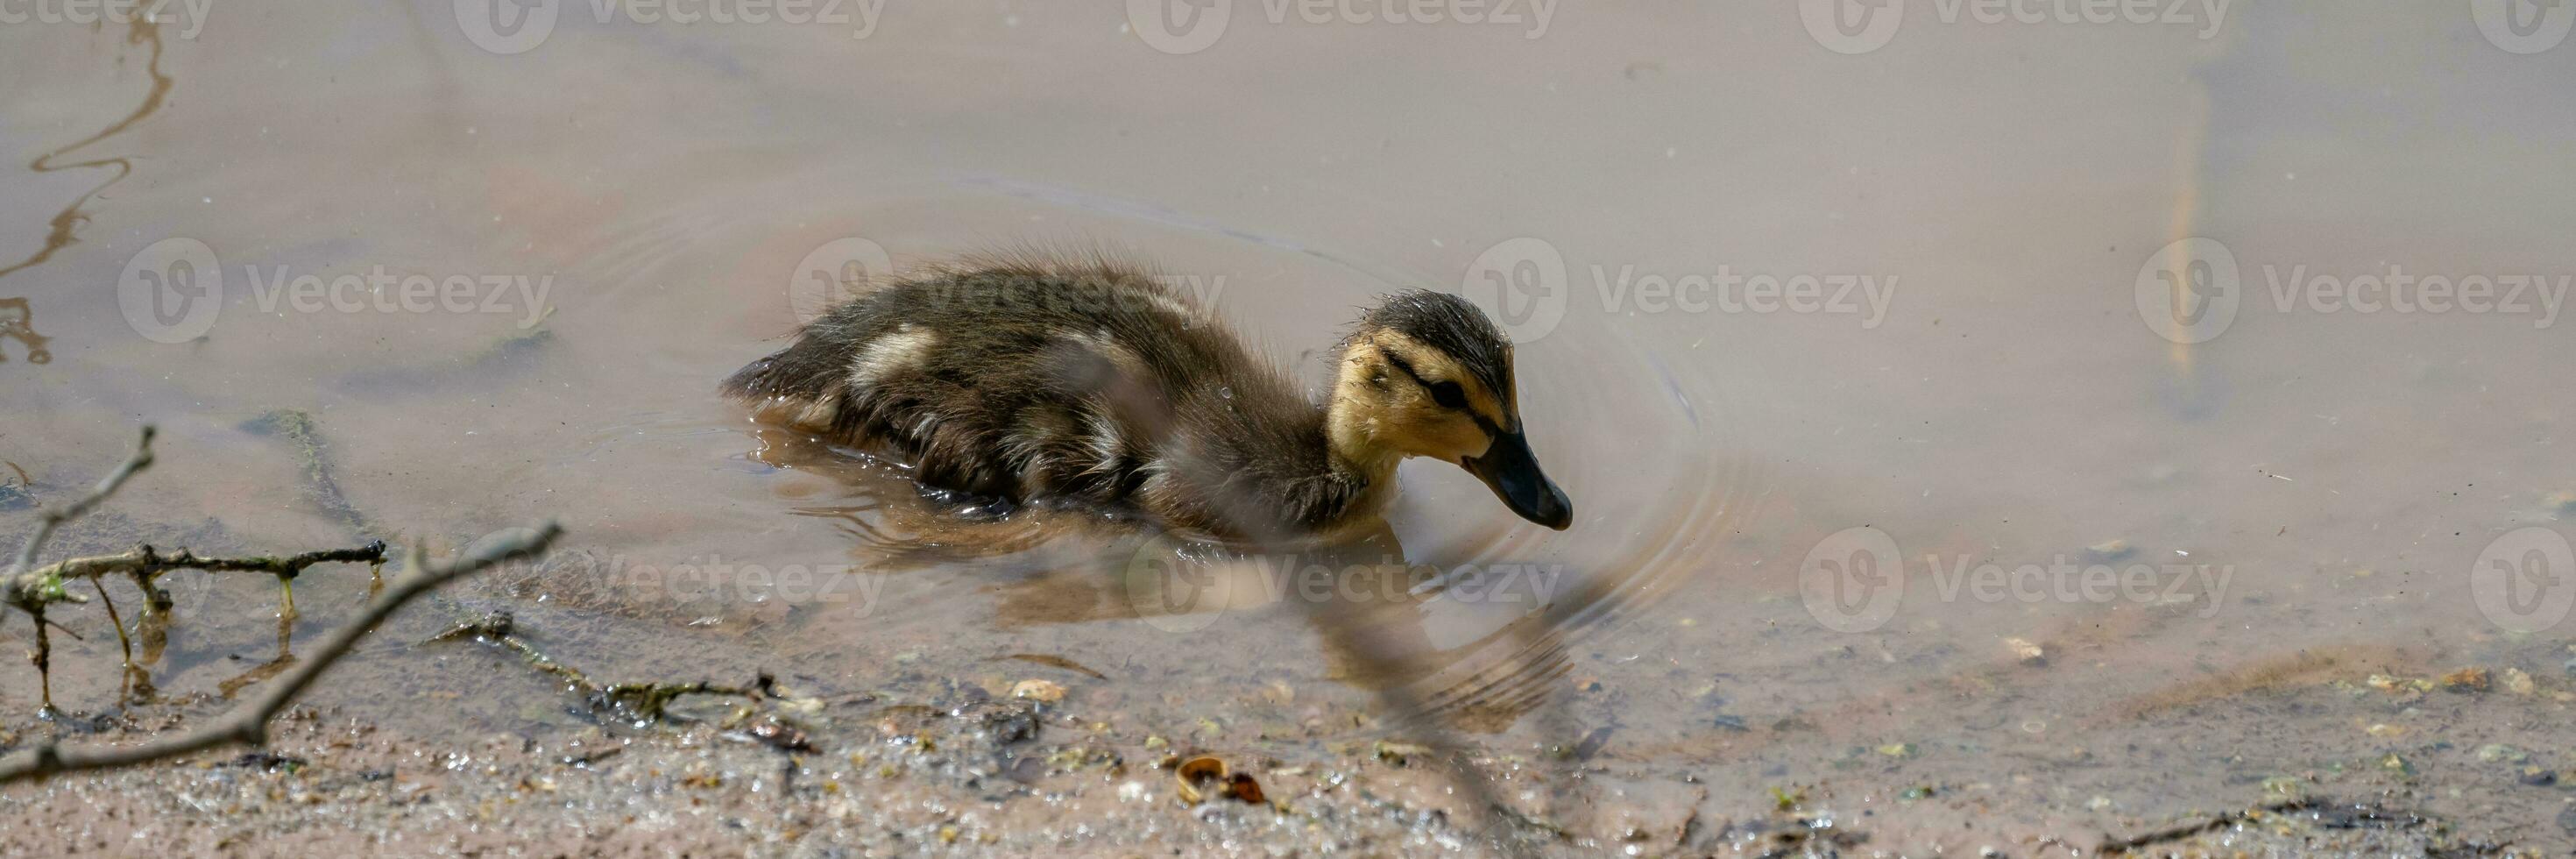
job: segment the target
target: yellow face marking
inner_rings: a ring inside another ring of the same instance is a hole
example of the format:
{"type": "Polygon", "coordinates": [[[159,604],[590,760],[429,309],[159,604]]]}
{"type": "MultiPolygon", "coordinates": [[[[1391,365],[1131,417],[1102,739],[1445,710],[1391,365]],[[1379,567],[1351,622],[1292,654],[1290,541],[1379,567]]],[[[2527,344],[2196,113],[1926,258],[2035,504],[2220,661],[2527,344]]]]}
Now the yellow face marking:
{"type": "MultiPolygon", "coordinates": [[[[1425,383],[1453,382],[1461,387],[1471,411],[1497,427],[1508,428],[1514,425],[1508,392],[1494,392],[1482,383],[1477,376],[1453,357],[1403,334],[1391,331],[1380,331],[1377,340],[1382,349],[1409,364],[1425,383]]],[[[1508,363],[1502,375],[1507,381],[1513,377],[1508,363]]]]}
{"type": "Polygon", "coordinates": [[[1486,453],[1495,436],[1485,427],[1515,427],[1504,398],[1496,397],[1452,358],[1408,337],[1390,332],[1379,332],[1349,347],[1328,419],[1335,449],[1354,462],[1377,463],[1391,470],[1395,458],[1426,457],[1452,462],[1486,453]],[[1426,383],[1456,382],[1468,404],[1465,409],[1441,406],[1426,383]]]}

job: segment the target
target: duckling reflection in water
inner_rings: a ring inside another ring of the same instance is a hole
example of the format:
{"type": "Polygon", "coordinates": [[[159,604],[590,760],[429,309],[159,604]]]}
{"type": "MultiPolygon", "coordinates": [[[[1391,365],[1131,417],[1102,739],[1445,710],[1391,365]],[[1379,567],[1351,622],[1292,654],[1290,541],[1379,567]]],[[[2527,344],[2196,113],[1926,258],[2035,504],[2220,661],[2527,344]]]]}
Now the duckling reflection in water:
{"type": "MultiPolygon", "coordinates": [[[[1571,670],[1564,643],[1564,606],[1596,603],[1595,581],[1482,578],[1461,595],[1439,568],[1415,566],[1398,535],[1383,525],[1345,542],[1274,552],[1243,551],[1222,545],[1161,539],[1090,516],[972,516],[915,490],[898,469],[840,453],[808,435],[764,426],[752,456],[763,463],[823,475],[848,492],[833,504],[794,508],[794,514],[831,525],[850,537],[854,553],[871,570],[955,576],[960,583],[992,598],[993,623],[1004,632],[1112,621],[1140,621],[1169,633],[1208,633],[1216,641],[1237,640],[1276,618],[1262,609],[1291,607],[1316,633],[1323,676],[1364,689],[1405,692],[1417,700],[1411,711],[1469,733],[1496,733],[1539,706],[1571,670]],[[1457,604],[1437,610],[1430,604],[1446,600],[1457,604]]],[[[807,627],[785,637],[827,650],[847,639],[833,624],[865,621],[826,613],[796,618],[807,627]]],[[[1500,525],[1452,535],[1430,555],[1465,558],[1503,538],[1500,525]]]]}
{"type": "Polygon", "coordinates": [[[1378,528],[1401,459],[1424,456],[1457,463],[1484,481],[1512,512],[1559,531],[1572,523],[1571,502],[1541,469],[1523,432],[1514,386],[1511,344],[1481,311],[1458,297],[1425,291],[1396,294],[1365,313],[1339,347],[1337,376],[1325,404],[1308,401],[1276,366],[1251,354],[1230,331],[1140,270],[1108,261],[1015,257],[972,261],[907,278],[839,306],[805,327],[791,346],[745,367],[723,383],[724,393],[759,403],[768,418],[907,460],[923,485],[1012,503],[1046,501],[1137,512],[1183,532],[1266,544],[1348,540],[1378,528]]]}

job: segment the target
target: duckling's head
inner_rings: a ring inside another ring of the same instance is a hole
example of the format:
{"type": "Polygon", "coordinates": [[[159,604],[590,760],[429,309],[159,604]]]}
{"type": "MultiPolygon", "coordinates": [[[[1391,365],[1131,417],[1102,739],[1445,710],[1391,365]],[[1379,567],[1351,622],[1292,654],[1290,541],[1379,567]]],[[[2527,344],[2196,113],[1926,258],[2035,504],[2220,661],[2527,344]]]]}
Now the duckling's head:
{"type": "Polygon", "coordinates": [[[1513,512],[1535,523],[1562,531],[1571,523],[1571,501],[1544,474],[1526,440],[1516,403],[1511,342],[1480,310],[1460,297],[1428,291],[1415,291],[1392,296],[1366,314],[1342,344],[1339,374],[1327,413],[1332,446],[1337,456],[1384,473],[1404,457],[1429,457],[1457,463],[1484,481],[1513,512]]]}

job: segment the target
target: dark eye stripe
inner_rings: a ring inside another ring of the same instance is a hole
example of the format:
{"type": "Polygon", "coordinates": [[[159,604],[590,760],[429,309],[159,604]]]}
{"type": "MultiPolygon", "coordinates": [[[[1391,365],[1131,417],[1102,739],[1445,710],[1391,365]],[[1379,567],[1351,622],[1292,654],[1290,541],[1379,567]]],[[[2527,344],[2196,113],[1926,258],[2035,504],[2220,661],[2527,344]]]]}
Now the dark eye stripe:
{"type": "Polygon", "coordinates": [[[1428,382],[1416,371],[1408,361],[1391,351],[1380,351],[1390,364],[1418,383],[1427,386],[1428,382]]]}
{"type": "Polygon", "coordinates": [[[1490,435],[1501,436],[1504,430],[1480,413],[1465,407],[1463,390],[1452,382],[1444,382],[1434,385],[1418,373],[1408,361],[1390,351],[1381,351],[1389,363],[1418,384],[1433,391],[1435,400],[1439,400],[1439,386],[1446,386],[1458,390],[1460,401],[1454,405],[1443,401],[1442,405],[1464,412],[1483,430],[1490,435]]]}

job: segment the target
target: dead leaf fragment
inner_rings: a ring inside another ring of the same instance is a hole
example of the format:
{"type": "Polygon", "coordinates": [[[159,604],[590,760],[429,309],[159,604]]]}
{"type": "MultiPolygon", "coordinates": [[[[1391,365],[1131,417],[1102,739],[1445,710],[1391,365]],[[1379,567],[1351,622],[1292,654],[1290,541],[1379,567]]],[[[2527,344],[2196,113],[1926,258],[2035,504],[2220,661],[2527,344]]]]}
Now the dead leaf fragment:
{"type": "Polygon", "coordinates": [[[1227,776],[1222,793],[1227,796],[1249,804],[1261,804],[1266,800],[1259,784],[1251,775],[1244,773],[1232,773],[1227,776]]]}
{"type": "Polygon", "coordinates": [[[1174,768],[1177,786],[1176,794],[1185,804],[1196,805],[1204,799],[1199,784],[1220,780],[1226,777],[1229,768],[1222,760],[1211,756],[1201,756],[1184,760],[1174,768]]]}
{"type": "Polygon", "coordinates": [[[1202,785],[1213,784],[1216,795],[1252,804],[1261,804],[1267,800],[1257,779],[1246,773],[1232,772],[1224,760],[1211,756],[1198,756],[1174,765],[1177,798],[1188,804],[1195,805],[1206,799],[1202,785]]]}

